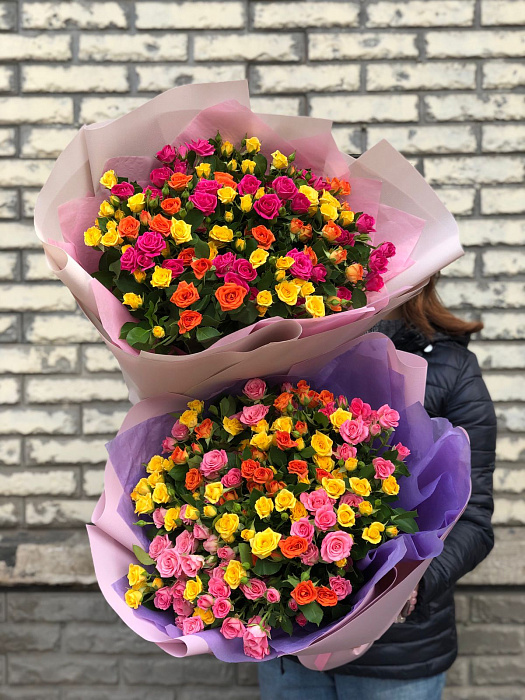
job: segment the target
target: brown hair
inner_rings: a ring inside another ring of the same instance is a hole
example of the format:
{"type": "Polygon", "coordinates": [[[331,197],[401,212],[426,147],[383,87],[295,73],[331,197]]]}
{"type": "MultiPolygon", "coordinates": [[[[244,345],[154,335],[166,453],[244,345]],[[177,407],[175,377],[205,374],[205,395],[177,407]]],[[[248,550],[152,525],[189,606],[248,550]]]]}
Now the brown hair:
{"type": "Polygon", "coordinates": [[[466,321],[457,317],[445,307],[436,290],[439,273],[431,277],[427,285],[423,288],[421,292],[410,299],[401,307],[400,312],[406,324],[414,326],[430,339],[439,330],[451,335],[464,335],[479,332],[483,327],[483,323],[479,321],[466,321]]]}

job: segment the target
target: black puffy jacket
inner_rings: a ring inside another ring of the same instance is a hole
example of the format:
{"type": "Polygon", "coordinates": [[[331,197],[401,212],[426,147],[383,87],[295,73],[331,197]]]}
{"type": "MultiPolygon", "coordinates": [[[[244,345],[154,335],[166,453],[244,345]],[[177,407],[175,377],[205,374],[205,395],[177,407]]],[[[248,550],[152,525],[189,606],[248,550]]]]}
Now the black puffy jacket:
{"type": "Polygon", "coordinates": [[[472,457],[472,494],[466,510],[446,540],[443,552],[432,561],[420,584],[417,606],[404,624],[395,624],[373,645],[369,651],[353,663],[334,669],[333,673],[351,675],[398,679],[414,679],[434,675],[445,671],[451,666],[457,655],[457,643],[453,592],[456,582],[480,563],[492,549],[494,541],[491,519],[493,509],[492,478],[495,462],[496,420],[493,405],[482,377],[475,355],[467,349],[468,338],[455,338],[437,333],[431,343],[417,331],[409,329],[401,322],[397,322],[397,330],[390,332],[381,327],[377,328],[390,335],[397,348],[422,355],[428,362],[425,408],[431,417],[446,417],[452,424],[464,427],[470,436],[472,457]]]}

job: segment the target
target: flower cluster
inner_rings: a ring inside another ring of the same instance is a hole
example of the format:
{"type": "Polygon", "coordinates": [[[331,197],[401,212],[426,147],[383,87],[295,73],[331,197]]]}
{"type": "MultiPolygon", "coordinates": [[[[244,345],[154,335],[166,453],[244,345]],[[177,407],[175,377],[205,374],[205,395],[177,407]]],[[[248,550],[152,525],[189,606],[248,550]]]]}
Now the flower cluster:
{"type": "Polygon", "coordinates": [[[218,135],[214,139],[189,141],[178,148],[166,144],[156,155],[160,166],[150,172],[150,184],[144,187],[118,176],[112,169],[104,173],[100,181],[110,194],[102,203],[95,224],[85,231],[84,239],[87,246],[103,251],[95,277],[115,294],[138,320],[123,325],[121,337],[136,349],[167,353],[177,349],[193,353],[209,346],[218,339],[264,317],[317,318],[366,305],[368,292],[380,290],[395,247],[389,241],[373,247],[370,236],[375,230],[375,218],[365,213],[352,211],[346,199],[351,190],[348,181],[324,178],[294,165],[295,153],[285,155],[276,149],[267,159],[257,137],[244,138],[238,148],[218,135]]]}
{"type": "Polygon", "coordinates": [[[177,418],[159,453],[144,465],[146,472],[130,494],[150,543],[148,553],[135,546],[134,550],[140,564],[130,564],[128,578],[130,587],[125,594],[127,604],[173,611],[175,622],[185,635],[199,632],[206,628],[218,628],[227,639],[242,637],[246,655],[261,660],[269,653],[268,639],[272,629],[280,628],[291,634],[295,624],[330,622],[349,611],[348,596],[363,580],[354,563],[387,539],[398,536],[399,531],[416,532],[415,514],[393,506],[400,488],[398,478],[409,474],[403,460],[411,453],[406,446],[390,443],[400,415],[386,404],[376,410],[358,398],[335,397],[329,390],[315,391],[304,381],[272,389],[260,378],[246,382],[241,396],[216,399],[205,412],[203,401],[192,401],[177,418]]]}

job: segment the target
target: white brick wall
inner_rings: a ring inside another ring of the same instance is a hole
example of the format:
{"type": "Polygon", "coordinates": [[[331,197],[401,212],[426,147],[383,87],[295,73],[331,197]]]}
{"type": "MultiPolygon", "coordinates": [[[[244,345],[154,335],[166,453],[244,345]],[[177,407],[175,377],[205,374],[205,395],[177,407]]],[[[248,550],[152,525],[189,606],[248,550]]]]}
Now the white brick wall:
{"type": "MultiPolygon", "coordinates": [[[[446,303],[469,318],[482,318],[486,326],[473,345],[496,405],[500,431],[496,477],[496,523],[515,527],[525,524],[522,496],[525,491],[525,204],[525,63],[525,2],[518,0],[250,0],[76,0],[0,2],[0,283],[0,525],[32,531],[81,529],[101,489],[105,456],[104,442],[115,434],[127,407],[127,394],[115,360],[76,306],[70,294],[49,272],[31,224],[35,198],[54,161],[81,124],[116,117],[141,104],[160,91],[186,83],[248,78],[256,110],[334,119],[334,136],[340,147],[355,155],[385,137],[420,169],[458,220],[466,256],[442,272],[441,293],[446,303]]],[[[494,697],[494,693],[475,690],[467,684],[467,661],[458,667],[461,688],[447,699],[494,697]]],[[[19,549],[15,575],[34,581],[32,545],[26,544],[19,549]]],[[[93,580],[81,563],[77,581],[93,580]]],[[[520,695],[511,679],[509,698],[520,695]]]]}

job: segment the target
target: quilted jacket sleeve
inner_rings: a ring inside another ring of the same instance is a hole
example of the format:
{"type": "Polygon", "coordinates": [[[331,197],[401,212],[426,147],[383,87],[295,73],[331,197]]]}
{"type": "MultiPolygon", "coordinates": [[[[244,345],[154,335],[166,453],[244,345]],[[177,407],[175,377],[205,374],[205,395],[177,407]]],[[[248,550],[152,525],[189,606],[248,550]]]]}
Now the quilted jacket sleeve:
{"type": "Polygon", "coordinates": [[[443,553],[433,560],[422,581],[420,588],[420,603],[426,604],[454,585],[458,580],[477,566],[490,552],[495,541],[491,521],[493,509],[492,484],[495,463],[496,419],[493,405],[474,354],[469,351],[459,372],[455,386],[449,393],[443,415],[455,426],[461,426],[467,431],[471,442],[472,468],[472,494],[464,513],[445,541],[443,553]]]}

